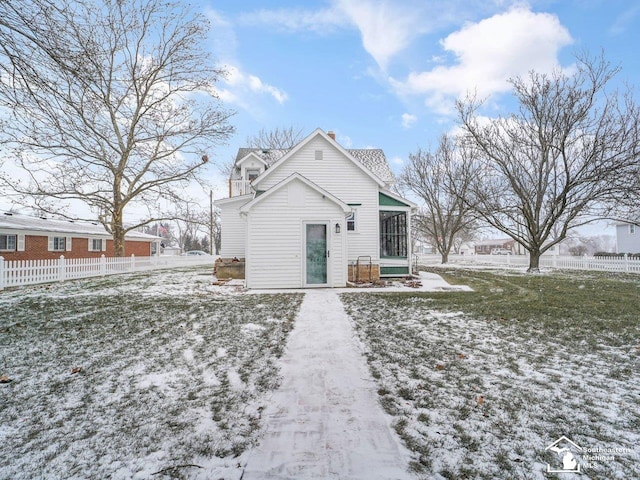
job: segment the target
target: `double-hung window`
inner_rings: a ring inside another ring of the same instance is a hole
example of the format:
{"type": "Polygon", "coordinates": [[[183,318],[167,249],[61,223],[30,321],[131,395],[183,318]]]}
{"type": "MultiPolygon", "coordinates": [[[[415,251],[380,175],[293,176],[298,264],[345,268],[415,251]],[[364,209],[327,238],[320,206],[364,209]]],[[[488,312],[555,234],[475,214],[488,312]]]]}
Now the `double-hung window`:
{"type": "Polygon", "coordinates": [[[93,238],[95,239],[89,239],[89,251],[95,252],[104,250],[103,249],[103,239],[97,239],[93,238]]]}
{"type": "Polygon", "coordinates": [[[346,217],[347,229],[348,232],[355,232],[356,230],[356,211],[354,210],[346,217]]]}
{"type": "Polygon", "coordinates": [[[17,235],[13,234],[0,234],[0,251],[15,251],[17,244],[17,235]]]}
{"type": "Polygon", "coordinates": [[[65,251],[66,249],[66,237],[53,237],[52,240],[52,250],[55,251],[65,251]]]}

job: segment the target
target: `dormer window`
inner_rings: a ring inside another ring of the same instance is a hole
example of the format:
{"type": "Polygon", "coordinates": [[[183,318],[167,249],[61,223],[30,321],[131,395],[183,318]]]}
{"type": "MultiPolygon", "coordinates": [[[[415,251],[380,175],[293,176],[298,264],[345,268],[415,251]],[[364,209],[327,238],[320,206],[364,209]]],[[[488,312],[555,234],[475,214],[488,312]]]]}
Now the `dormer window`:
{"type": "Polygon", "coordinates": [[[248,181],[252,181],[256,179],[260,174],[260,169],[247,169],[246,172],[246,178],[248,181]]]}

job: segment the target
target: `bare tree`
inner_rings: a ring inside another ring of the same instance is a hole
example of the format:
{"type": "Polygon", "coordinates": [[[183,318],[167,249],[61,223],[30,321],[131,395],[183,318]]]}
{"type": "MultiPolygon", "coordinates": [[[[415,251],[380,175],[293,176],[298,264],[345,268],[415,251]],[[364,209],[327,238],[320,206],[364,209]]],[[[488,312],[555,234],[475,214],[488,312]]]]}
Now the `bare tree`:
{"type": "Polygon", "coordinates": [[[443,135],[440,139],[438,146],[434,152],[420,150],[409,155],[409,162],[404,168],[399,177],[399,187],[409,190],[424,202],[424,206],[414,218],[416,228],[430,240],[442,257],[442,263],[447,263],[449,254],[458,236],[467,235],[475,220],[472,204],[468,198],[469,188],[476,174],[476,164],[469,149],[464,148],[464,145],[447,135],[443,135]]]}
{"type": "Polygon", "coordinates": [[[304,139],[304,134],[301,128],[299,129],[294,127],[282,128],[276,128],[272,130],[262,129],[256,134],[247,138],[246,142],[246,146],[250,148],[277,149],[288,149],[292,148],[304,139]]]}
{"type": "MultiPolygon", "coordinates": [[[[255,148],[267,150],[287,150],[292,148],[304,139],[304,135],[302,129],[298,129],[294,127],[282,128],[277,127],[272,130],[261,129],[257,134],[247,137],[245,145],[248,148],[255,148]]],[[[235,166],[236,158],[234,156],[227,162],[219,166],[219,170],[222,175],[226,177],[230,177],[235,166]]]]}
{"type": "Polygon", "coordinates": [[[530,255],[529,272],[538,272],[540,255],[564,239],[570,229],[612,215],[604,207],[617,195],[616,186],[638,161],[639,111],[630,94],[607,93],[605,87],[618,71],[601,57],[595,59],[584,57],[578,58],[575,72],[571,75],[558,71],[548,75],[533,72],[526,78],[516,78],[510,82],[520,110],[512,115],[482,122],[476,114],[481,104],[473,96],[458,102],[457,106],[463,130],[482,163],[482,173],[472,187],[478,212],[487,222],[522,245],[530,255]]]}
{"type": "Polygon", "coordinates": [[[200,172],[208,160],[207,152],[224,141],[234,130],[227,122],[231,114],[223,109],[211,88],[225,71],[213,67],[204,47],[208,25],[203,16],[192,12],[181,4],[155,0],[27,0],[23,2],[0,2],[0,64],[0,104],[6,113],[0,126],[0,139],[10,150],[23,174],[21,179],[11,171],[0,173],[0,183],[10,189],[16,200],[62,216],[69,216],[66,203],[77,200],[86,203],[113,236],[117,256],[124,255],[124,235],[129,231],[159,219],[149,217],[129,226],[124,223],[125,212],[133,205],[155,203],[164,198],[176,198],[189,182],[200,180],[200,172]]]}
{"type": "Polygon", "coordinates": [[[166,216],[171,218],[175,233],[174,238],[180,248],[185,249],[185,244],[187,239],[196,239],[201,234],[209,235],[210,213],[201,208],[198,202],[192,199],[183,198],[181,202],[176,202],[170,212],[166,216]]]}

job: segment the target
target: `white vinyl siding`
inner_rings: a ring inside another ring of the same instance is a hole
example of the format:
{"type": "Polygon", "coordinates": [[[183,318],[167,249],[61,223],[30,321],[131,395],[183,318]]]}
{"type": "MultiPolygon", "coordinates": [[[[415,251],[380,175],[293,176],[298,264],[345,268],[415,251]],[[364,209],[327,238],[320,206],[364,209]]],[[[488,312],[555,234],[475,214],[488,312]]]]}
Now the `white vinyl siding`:
{"type": "MultiPolygon", "coordinates": [[[[357,211],[357,233],[351,232],[348,239],[348,262],[355,262],[359,256],[371,256],[375,264],[379,259],[379,223],[378,196],[379,188],[375,181],[349,160],[338,150],[321,137],[315,137],[285,162],[269,173],[268,177],[258,184],[258,190],[267,190],[288,177],[294,173],[298,173],[347,204],[359,204],[357,211]],[[316,150],[321,150],[323,154],[322,162],[317,162],[316,157],[316,150]]],[[[342,231],[347,232],[345,223],[342,231]]]]}
{"type": "Polygon", "coordinates": [[[631,228],[631,224],[620,224],[616,226],[616,233],[617,253],[640,253],[640,235],[637,234],[637,227],[631,228]]]}
{"type": "Polygon", "coordinates": [[[224,258],[245,258],[246,234],[246,219],[240,215],[240,208],[250,200],[248,199],[238,201],[220,204],[217,205],[220,210],[222,239],[220,255],[224,258]]]}
{"type": "Polygon", "coordinates": [[[248,238],[246,279],[248,288],[300,288],[304,286],[303,272],[305,259],[304,244],[304,223],[328,223],[327,236],[328,248],[330,253],[327,266],[329,286],[346,286],[346,263],[344,257],[346,227],[343,210],[335,203],[296,179],[274,192],[251,208],[248,214],[248,238]],[[335,223],[341,224],[341,233],[337,234],[335,230],[335,223]]]}

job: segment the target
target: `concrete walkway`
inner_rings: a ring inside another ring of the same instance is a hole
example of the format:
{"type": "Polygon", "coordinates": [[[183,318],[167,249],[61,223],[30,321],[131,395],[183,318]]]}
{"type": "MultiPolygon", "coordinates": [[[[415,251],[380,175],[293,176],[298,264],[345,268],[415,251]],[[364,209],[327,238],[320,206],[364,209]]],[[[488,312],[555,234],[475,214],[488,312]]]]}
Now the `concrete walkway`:
{"type": "Polygon", "coordinates": [[[408,471],[409,454],[391,429],[389,416],[384,413],[378,402],[377,389],[371,377],[365,360],[358,350],[353,331],[337,294],[330,290],[314,290],[306,292],[294,329],[290,335],[286,352],[282,359],[282,385],[273,395],[265,412],[266,434],[258,446],[249,452],[243,480],[268,479],[376,479],[385,480],[414,478],[408,471]]]}

